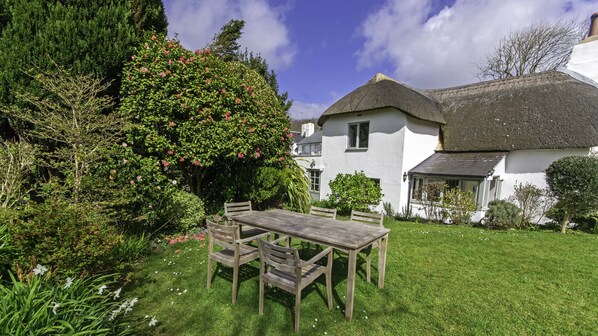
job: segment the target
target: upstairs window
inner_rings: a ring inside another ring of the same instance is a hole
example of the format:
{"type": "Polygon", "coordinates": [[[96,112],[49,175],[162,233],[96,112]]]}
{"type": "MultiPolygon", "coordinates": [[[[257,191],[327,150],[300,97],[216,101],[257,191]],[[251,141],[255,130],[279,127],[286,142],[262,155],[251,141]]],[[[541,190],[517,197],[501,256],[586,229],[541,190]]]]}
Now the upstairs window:
{"type": "Polygon", "coordinates": [[[348,149],[368,149],[369,133],[369,122],[363,122],[359,123],[349,123],[349,138],[348,149]]]}

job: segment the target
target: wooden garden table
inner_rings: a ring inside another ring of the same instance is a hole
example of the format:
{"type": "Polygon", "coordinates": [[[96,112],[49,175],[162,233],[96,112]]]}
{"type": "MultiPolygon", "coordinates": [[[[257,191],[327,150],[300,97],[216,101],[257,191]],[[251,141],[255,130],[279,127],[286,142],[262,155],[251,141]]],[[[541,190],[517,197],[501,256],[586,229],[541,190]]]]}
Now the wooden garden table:
{"type": "Polygon", "coordinates": [[[380,249],[378,259],[378,287],[383,289],[385,271],[387,244],[389,229],[355,222],[337,220],[283,210],[277,210],[257,211],[233,216],[234,220],[240,223],[291,237],[348,251],[349,256],[345,316],[348,321],[352,319],[357,256],[359,251],[380,239],[380,249]]]}

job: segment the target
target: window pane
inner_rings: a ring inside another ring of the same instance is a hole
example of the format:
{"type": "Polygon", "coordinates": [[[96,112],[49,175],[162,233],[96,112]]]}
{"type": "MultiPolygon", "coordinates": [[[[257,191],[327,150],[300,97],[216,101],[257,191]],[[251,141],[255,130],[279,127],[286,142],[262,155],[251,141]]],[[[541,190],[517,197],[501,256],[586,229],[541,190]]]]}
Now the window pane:
{"type": "Polygon", "coordinates": [[[369,127],[369,123],[362,123],[360,124],[359,125],[359,148],[367,148],[368,146],[369,127]]]}
{"type": "Polygon", "coordinates": [[[350,124],[349,127],[349,148],[353,148],[357,147],[357,131],[358,125],[356,124],[350,124]]]}

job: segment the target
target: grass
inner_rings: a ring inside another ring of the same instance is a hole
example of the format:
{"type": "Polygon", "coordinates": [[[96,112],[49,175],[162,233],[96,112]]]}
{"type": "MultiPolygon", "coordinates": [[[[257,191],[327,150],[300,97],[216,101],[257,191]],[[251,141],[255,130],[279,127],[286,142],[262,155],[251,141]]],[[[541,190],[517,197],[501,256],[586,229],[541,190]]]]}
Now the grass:
{"type": "MultiPolygon", "coordinates": [[[[301,335],[548,335],[594,335],[598,327],[598,236],[582,234],[563,235],[544,231],[489,231],[475,228],[420,224],[391,221],[385,224],[390,230],[385,289],[376,288],[377,272],[373,271],[373,283],[365,282],[365,262],[358,264],[353,321],[344,321],[344,296],[346,292],[346,258],[337,256],[333,267],[334,309],[330,311],[326,308],[324,279],[304,292],[301,309],[301,335]]],[[[164,247],[144,260],[137,268],[127,295],[141,298],[133,314],[155,316],[159,322],[156,327],[148,328],[147,333],[155,335],[280,335],[293,333],[293,296],[278,290],[266,289],[265,315],[258,316],[258,262],[243,267],[237,305],[231,305],[231,271],[225,268],[215,277],[211,289],[206,290],[206,242],[191,241],[164,247]]]]}

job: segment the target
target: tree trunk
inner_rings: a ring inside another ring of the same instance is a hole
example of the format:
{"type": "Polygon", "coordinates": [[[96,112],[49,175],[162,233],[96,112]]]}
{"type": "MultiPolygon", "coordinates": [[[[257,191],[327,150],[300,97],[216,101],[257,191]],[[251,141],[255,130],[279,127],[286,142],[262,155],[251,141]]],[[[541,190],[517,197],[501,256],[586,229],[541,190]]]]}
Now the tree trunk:
{"type": "Polygon", "coordinates": [[[570,216],[568,212],[569,211],[565,211],[563,220],[561,226],[561,233],[564,234],[566,233],[566,230],[569,223],[570,217],[570,216]]]}

